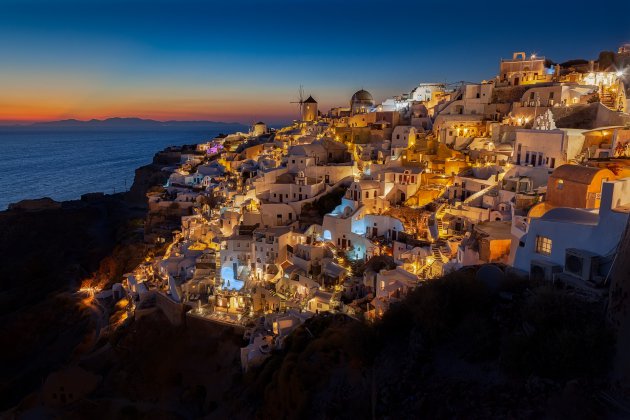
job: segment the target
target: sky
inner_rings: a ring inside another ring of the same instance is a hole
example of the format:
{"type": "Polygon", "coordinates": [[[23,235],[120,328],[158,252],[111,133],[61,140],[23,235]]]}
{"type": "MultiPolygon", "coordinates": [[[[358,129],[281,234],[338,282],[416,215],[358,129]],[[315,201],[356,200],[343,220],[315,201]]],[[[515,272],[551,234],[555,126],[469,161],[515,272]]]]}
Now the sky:
{"type": "Polygon", "coordinates": [[[291,0],[232,0],[228,1],[90,0],[0,0],[0,122],[9,123],[78,118],[138,117],[162,120],[207,120],[248,123],[258,120],[281,124],[297,117],[298,87],[303,84],[306,95],[314,95],[322,111],[334,106],[346,106],[353,92],[362,88],[371,92],[377,101],[405,92],[422,82],[476,82],[496,76],[499,60],[517,51],[540,54],[557,62],[575,58],[596,59],[600,50],[616,50],[621,43],[630,42],[630,0],[554,2],[453,1],[291,0]]]}

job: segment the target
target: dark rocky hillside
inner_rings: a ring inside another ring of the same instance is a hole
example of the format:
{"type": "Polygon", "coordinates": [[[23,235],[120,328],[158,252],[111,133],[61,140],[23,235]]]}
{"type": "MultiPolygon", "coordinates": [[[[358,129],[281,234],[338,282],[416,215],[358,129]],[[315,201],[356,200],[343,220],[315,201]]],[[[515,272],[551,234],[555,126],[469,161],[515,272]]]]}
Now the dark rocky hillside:
{"type": "Polygon", "coordinates": [[[234,414],[254,415],[259,418],[540,418],[598,418],[609,414],[599,400],[600,392],[608,386],[606,379],[613,353],[613,338],[605,323],[603,308],[598,304],[587,304],[544,286],[532,286],[518,280],[508,281],[496,292],[491,292],[470,273],[457,273],[446,278],[428,283],[389,311],[378,325],[370,326],[342,316],[323,316],[312,319],[291,336],[284,351],[275,355],[263,366],[244,377],[243,391],[251,403],[247,410],[237,409],[234,414]]]}
{"type": "Polygon", "coordinates": [[[143,225],[147,210],[138,202],[146,202],[144,195],[150,186],[164,184],[167,174],[160,170],[174,158],[161,158],[159,153],[153,163],[136,171],[136,177],[130,193],[113,195],[87,194],[80,200],[58,203],[48,199],[26,201],[12,205],[9,210],[0,213],[0,335],[11,338],[11,346],[0,346],[0,356],[4,365],[0,379],[0,411],[18,402],[21,397],[40,384],[49,372],[72,359],[74,349],[95,329],[90,314],[80,304],[80,297],[74,293],[87,278],[102,285],[120,280],[122,275],[138,264],[147,251],[143,239],[143,225]]]}

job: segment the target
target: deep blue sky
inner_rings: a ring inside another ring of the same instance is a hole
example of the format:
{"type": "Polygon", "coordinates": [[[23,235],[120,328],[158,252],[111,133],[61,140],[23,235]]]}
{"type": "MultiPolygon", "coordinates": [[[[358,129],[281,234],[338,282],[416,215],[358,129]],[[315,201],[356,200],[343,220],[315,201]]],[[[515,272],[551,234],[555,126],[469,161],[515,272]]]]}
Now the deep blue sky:
{"type": "Polygon", "coordinates": [[[377,100],[403,92],[424,81],[478,81],[495,76],[499,59],[517,51],[534,52],[560,62],[572,58],[595,58],[600,50],[615,50],[623,42],[630,42],[630,1],[578,2],[494,2],[354,1],[240,1],[213,2],[189,1],[126,1],[0,0],[0,120],[34,120],[74,117],[141,116],[159,118],[238,120],[245,123],[262,118],[273,122],[288,120],[296,114],[290,103],[300,84],[320,102],[321,108],[346,104],[352,93],[362,87],[372,92],[377,100]]]}

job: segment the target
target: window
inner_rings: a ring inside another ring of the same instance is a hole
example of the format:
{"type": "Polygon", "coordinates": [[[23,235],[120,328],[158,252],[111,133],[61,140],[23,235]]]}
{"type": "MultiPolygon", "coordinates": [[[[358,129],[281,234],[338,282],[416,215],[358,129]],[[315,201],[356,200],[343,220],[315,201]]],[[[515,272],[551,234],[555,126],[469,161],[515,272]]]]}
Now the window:
{"type": "Polygon", "coordinates": [[[552,245],[552,241],[550,238],[541,236],[537,236],[536,239],[536,253],[544,255],[550,255],[551,253],[552,245]]]}
{"type": "Polygon", "coordinates": [[[551,169],[555,168],[555,158],[551,158],[551,162],[550,167],[551,169]]]}
{"type": "Polygon", "coordinates": [[[558,190],[562,190],[563,188],[563,180],[558,180],[556,186],[556,187],[558,190]]]}

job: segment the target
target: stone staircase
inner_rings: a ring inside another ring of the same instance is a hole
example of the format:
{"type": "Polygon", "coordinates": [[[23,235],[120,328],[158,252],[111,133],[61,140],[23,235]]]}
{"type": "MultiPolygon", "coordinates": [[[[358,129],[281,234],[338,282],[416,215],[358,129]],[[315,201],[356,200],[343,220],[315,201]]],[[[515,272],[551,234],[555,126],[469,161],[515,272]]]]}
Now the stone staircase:
{"type": "Polygon", "coordinates": [[[616,100],[616,97],[612,92],[605,90],[600,93],[600,102],[607,107],[611,109],[614,109],[615,104],[616,100]]]}
{"type": "Polygon", "coordinates": [[[447,208],[446,204],[442,204],[437,210],[435,215],[435,219],[438,232],[438,236],[440,237],[444,236],[448,234],[448,231],[445,229],[443,221],[443,217],[445,216],[447,208]]]}
{"type": "Polygon", "coordinates": [[[436,244],[432,244],[431,247],[431,252],[433,256],[434,256],[436,261],[438,260],[442,261],[442,256],[440,251],[440,247],[436,244]]]}
{"type": "Polygon", "coordinates": [[[435,243],[431,244],[431,252],[434,257],[436,261],[439,261],[443,263],[448,262],[450,258],[451,252],[446,240],[442,239],[438,239],[435,243]]]}
{"type": "Polygon", "coordinates": [[[466,198],[463,202],[464,205],[466,205],[478,198],[493,191],[495,191],[499,189],[498,185],[492,185],[490,186],[485,188],[466,198]]]}
{"type": "Polygon", "coordinates": [[[434,262],[433,262],[429,264],[425,264],[420,271],[419,276],[422,279],[426,279],[427,277],[427,275],[434,262]]]}

